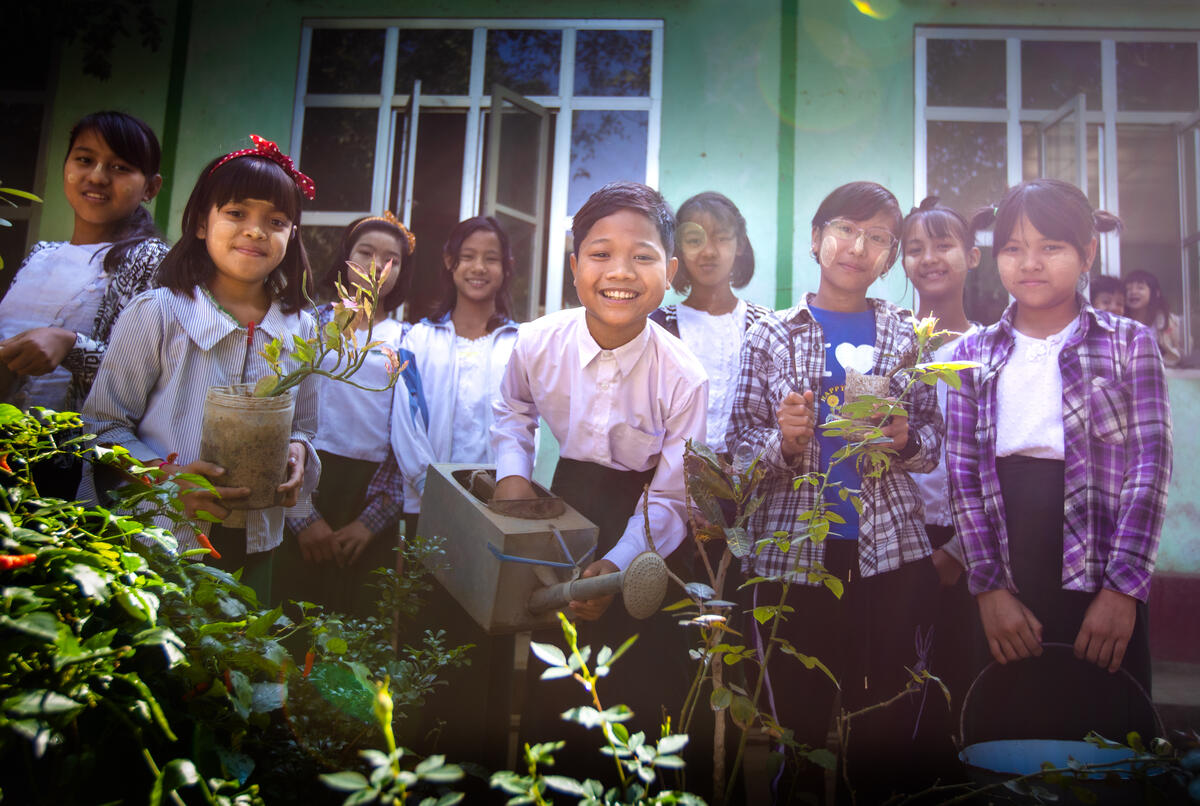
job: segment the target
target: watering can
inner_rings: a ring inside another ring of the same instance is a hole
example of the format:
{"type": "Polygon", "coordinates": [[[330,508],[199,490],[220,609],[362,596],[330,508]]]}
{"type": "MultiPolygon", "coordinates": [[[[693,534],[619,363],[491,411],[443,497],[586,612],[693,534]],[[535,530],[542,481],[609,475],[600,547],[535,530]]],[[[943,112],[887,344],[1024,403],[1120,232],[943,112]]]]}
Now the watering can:
{"type": "Polygon", "coordinates": [[[503,501],[492,498],[496,483],[494,466],[446,463],[429,465],[421,507],[420,528],[422,535],[441,538],[445,556],[434,576],[480,627],[492,635],[528,631],[558,625],[557,613],[568,601],[621,593],[631,616],[644,619],[658,610],[666,591],[668,573],[661,557],[649,551],[639,556],[622,572],[581,579],[578,574],[592,561],[598,537],[598,527],[540,485],[533,483],[538,498],[503,501]]]}

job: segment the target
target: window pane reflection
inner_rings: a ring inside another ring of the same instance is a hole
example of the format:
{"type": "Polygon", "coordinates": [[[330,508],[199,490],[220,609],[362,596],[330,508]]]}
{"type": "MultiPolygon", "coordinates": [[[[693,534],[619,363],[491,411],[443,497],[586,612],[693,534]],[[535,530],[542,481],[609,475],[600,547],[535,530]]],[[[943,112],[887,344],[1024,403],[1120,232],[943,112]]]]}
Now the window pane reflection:
{"type": "Polygon", "coordinates": [[[333,29],[317,29],[312,32],[311,56],[306,91],[312,94],[378,93],[380,89],[385,31],[381,29],[357,30],[333,29]]]}
{"type": "Polygon", "coordinates": [[[1193,43],[1117,42],[1116,47],[1117,71],[1117,98],[1119,110],[1169,111],[1174,110],[1192,111],[1196,109],[1200,95],[1197,70],[1197,45],[1193,43]]]}
{"type": "Polygon", "coordinates": [[[1006,172],[1007,168],[1005,127],[1003,123],[951,122],[932,121],[928,123],[927,150],[927,186],[929,195],[938,195],[942,202],[968,216],[979,207],[996,203],[1006,189],[1006,172]]]}
{"type": "Polygon", "coordinates": [[[399,35],[396,76],[396,93],[404,94],[410,93],[414,80],[422,81],[422,95],[464,95],[468,93],[472,42],[472,31],[464,29],[458,30],[400,30],[399,35]]]}
{"type": "Polygon", "coordinates": [[[485,92],[489,91],[492,84],[498,83],[522,95],[556,95],[558,91],[562,32],[553,30],[490,30],[487,36],[487,48],[485,68],[485,92]]]}
{"type": "MultiPolygon", "coordinates": [[[[1077,186],[1075,135],[1074,117],[1070,116],[1047,131],[1047,150],[1046,176],[1059,179],[1077,186]]],[[[1100,208],[1099,197],[1100,165],[1099,133],[1100,127],[1097,123],[1086,126],[1087,134],[1086,158],[1087,162],[1087,195],[1093,208],[1100,208]]],[[[1032,179],[1039,176],[1039,163],[1040,141],[1036,124],[1022,124],[1023,179],[1032,179]]]]}
{"type": "Polygon", "coordinates": [[[933,106],[960,106],[1002,108],[1006,106],[1006,53],[1004,40],[929,39],[926,46],[927,74],[927,104],[933,106]]]}
{"type": "Polygon", "coordinates": [[[1022,108],[1054,110],[1080,92],[1085,92],[1087,108],[1095,110],[1101,108],[1101,58],[1099,42],[1059,42],[1027,41],[1021,44],[1022,108]]]}
{"type": "Polygon", "coordinates": [[[648,119],[648,111],[606,111],[590,110],[574,112],[572,124],[571,155],[567,213],[572,216],[593,192],[609,182],[620,180],[645,181],[648,119]]]}
{"type": "Polygon", "coordinates": [[[574,91],[576,95],[595,96],[648,96],[650,87],[651,35],[650,31],[598,31],[580,30],[576,36],[574,91]]]}
{"type": "Polygon", "coordinates": [[[314,279],[318,280],[334,268],[333,263],[340,245],[340,240],[343,228],[337,227],[305,225],[301,227],[301,236],[312,270],[314,279]]]}
{"type": "Polygon", "coordinates": [[[509,286],[509,291],[512,302],[511,314],[516,321],[528,321],[530,317],[530,299],[532,291],[531,273],[533,269],[534,239],[536,232],[535,225],[498,212],[496,217],[508,234],[514,259],[514,273],[509,286]]]}
{"type": "Polygon", "coordinates": [[[507,103],[501,113],[497,187],[497,203],[531,214],[536,213],[538,188],[536,182],[541,118],[533,112],[507,103]]]}
{"type": "Polygon", "coordinates": [[[378,109],[355,109],[311,107],[305,110],[304,132],[301,149],[302,170],[312,178],[318,189],[314,208],[326,211],[365,211],[370,209],[378,109]]]}

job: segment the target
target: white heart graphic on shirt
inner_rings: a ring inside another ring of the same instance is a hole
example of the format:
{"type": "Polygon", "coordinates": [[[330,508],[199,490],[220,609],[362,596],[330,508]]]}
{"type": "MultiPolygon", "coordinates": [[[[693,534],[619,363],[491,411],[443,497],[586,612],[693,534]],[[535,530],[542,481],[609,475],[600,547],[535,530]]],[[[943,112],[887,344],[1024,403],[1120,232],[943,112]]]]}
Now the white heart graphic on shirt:
{"type": "Polygon", "coordinates": [[[854,369],[862,374],[868,374],[872,368],[873,358],[873,345],[853,345],[849,343],[840,343],[835,350],[835,356],[837,360],[844,369],[854,369]]]}

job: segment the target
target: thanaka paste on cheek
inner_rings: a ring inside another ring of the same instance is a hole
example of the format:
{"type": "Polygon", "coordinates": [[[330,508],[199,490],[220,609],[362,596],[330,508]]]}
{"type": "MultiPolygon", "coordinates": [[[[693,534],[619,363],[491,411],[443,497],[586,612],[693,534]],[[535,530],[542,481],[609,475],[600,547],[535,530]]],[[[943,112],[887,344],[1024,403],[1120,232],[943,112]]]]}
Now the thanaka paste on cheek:
{"type": "Polygon", "coordinates": [[[826,235],[821,244],[820,251],[820,263],[824,266],[832,265],[836,256],[837,248],[837,239],[831,235],[826,235]]]}
{"type": "Polygon", "coordinates": [[[878,277],[887,269],[887,259],[889,256],[891,250],[880,253],[877,257],[874,266],[874,275],[878,277]]]}

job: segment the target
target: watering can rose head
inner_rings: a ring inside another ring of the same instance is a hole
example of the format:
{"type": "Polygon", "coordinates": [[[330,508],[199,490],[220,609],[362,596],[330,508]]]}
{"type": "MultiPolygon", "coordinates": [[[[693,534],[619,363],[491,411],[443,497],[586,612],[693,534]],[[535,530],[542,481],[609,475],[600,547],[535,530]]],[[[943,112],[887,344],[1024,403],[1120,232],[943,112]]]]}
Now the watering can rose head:
{"type": "MultiPolygon", "coordinates": [[[[377,301],[386,290],[392,271],[391,260],[379,270],[373,260],[367,268],[347,260],[353,280],[349,289],[338,280],[336,284],[337,300],[331,305],[332,317],[308,340],[293,334],[291,350],[285,354],[283,344],[279,339],[272,340],[259,353],[267,362],[273,373],[260,379],[254,388],[253,397],[265,397],[283,394],[310,375],[320,375],[370,391],[382,391],[391,387],[403,369],[394,351],[379,340],[372,340],[377,301]],[[363,365],[369,353],[378,348],[385,354],[389,380],[386,386],[375,388],[363,386],[350,379],[363,365]],[[360,324],[366,324],[365,340],[360,344],[357,331],[360,324]],[[326,362],[329,356],[336,356],[336,361],[326,362]],[[291,368],[283,366],[286,359],[291,368]]],[[[317,307],[304,287],[304,294],[313,309],[314,317],[320,319],[317,307]]]]}

